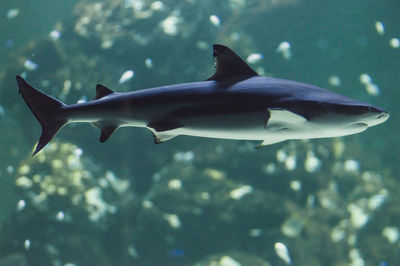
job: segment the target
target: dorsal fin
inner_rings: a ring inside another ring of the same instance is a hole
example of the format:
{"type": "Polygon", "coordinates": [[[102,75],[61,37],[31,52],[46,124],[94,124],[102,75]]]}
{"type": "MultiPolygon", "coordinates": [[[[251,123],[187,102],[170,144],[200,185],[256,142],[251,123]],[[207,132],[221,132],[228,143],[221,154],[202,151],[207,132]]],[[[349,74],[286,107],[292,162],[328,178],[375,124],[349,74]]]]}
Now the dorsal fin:
{"type": "Polygon", "coordinates": [[[213,44],[213,55],[215,59],[215,66],[216,70],[214,74],[206,80],[211,80],[220,81],[225,80],[231,78],[237,78],[240,80],[246,79],[258,75],[255,71],[248,66],[238,55],[229,48],[223,45],[217,44],[213,44]]]}
{"type": "Polygon", "coordinates": [[[99,83],[96,87],[96,98],[95,96],[94,100],[100,99],[104,97],[113,93],[115,92],[111,90],[104,86],[100,84],[99,83]]]}

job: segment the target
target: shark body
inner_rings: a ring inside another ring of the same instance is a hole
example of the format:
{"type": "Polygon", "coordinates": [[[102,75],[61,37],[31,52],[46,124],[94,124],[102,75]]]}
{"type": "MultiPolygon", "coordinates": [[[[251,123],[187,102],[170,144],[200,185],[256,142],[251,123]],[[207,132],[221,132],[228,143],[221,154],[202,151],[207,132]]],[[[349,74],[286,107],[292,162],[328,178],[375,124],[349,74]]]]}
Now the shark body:
{"type": "Polygon", "coordinates": [[[115,92],[102,85],[97,85],[95,99],[89,102],[67,105],[47,95],[31,86],[22,78],[17,75],[17,81],[21,95],[42,126],[42,133],[33,155],[40,151],[65,124],[72,122],[89,122],[101,129],[100,141],[105,142],[117,128],[125,126],[146,127],[154,134],[154,143],[161,143],[180,135],[187,135],[201,137],[246,140],[261,140],[259,147],[291,139],[304,139],[343,136],[361,132],[372,126],[382,123],[389,118],[389,114],[381,108],[328,91],[312,85],[288,80],[264,77],[260,76],[229,48],[222,45],[213,45],[217,71],[208,80],[204,81],[178,84],[122,93],[115,92]]]}

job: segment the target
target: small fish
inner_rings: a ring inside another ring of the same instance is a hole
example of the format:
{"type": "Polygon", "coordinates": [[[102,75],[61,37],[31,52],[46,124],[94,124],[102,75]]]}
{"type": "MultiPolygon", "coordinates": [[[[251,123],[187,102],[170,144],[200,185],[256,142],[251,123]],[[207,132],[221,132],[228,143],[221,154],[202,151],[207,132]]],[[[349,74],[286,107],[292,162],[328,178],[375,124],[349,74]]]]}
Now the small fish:
{"type": "Polygon", "coordinates": [[[134,71],[132,70],[128,70],[124,72],[121,76],[119,80],[119,84],[122,84],[132,79],[134,75],[134,71]]]}
{"type": "Polygon", "coordinates": [[[216,65],[215,73],[205,81],[177,84],[123,93],[117,93],[102,85],[97,85],[95,98],[91,101],[68,105],[34,88],[21,77],[17,76],[19,91],[26,103],[42,126],[42,133],[33,155],[39,152],[56,134],[66,123],[79,122],[91,122],[101,130],[100,142],[106,142],[118,127],[129,126],[148,128],[153,134],[155,143],[161,143],[180,135],[214,138],[246,140],[261,140],[259,147],[291,139],[304,139],[334,137],[358,133],[389,119],[389,113],[378,107],[334,93],[312,85],[288,80],[260,76],[252,69],[234,52],[226,46],[217,44],[212,47],[216,65]]]}
{"type": "Polygon", "coordinates": [[[13,19],[19,15],[19,9],[14,8],[9,10],[8,10],[6,18],[10,20],[13,19]]]}
{"type": "Polygon", "coordinates": [[[31,71],[36,70],[38,66],[38,64],[37,64],[31,60],[29,59],[24,62],[24,66],[26,70],[31,71]]]}
{"type": "Polygon", "coordinates": [[[215,26],[219,27],[221,24],[221,22],[218,16],[215,15],[211,15],[209,18],[211,23],[215,26]]]}
{"type": "Polygon", "coordinates": [[[263,55],[259,53],[252,53],[254,54],[249,55],[246,60],[248,62],[246,63],[254,64],[258,62],[262,59],[263,59],[263,55]]]}

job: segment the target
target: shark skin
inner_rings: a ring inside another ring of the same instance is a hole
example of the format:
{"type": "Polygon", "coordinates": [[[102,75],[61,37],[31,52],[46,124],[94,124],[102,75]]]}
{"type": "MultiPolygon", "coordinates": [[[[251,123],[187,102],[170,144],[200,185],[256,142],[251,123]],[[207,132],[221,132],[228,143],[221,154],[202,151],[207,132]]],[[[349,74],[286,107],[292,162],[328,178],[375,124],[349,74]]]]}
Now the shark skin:
{"type": "Polygon", "coordinates": [[[117,93],[102,85],[97,85],[95,98],[89,102],[67,105],[33,87],[22,78],[17,76],[19,91],[26,103],[42,126],[42,133],[33,155],[39,152],[57,133],[64,125],[74,122],[87,122],[92,123],[101,130],[100,142],[106,142],[118,127],[131,126],[148,128],[153,134],[155,143],[161,143],[180,135],[187,135],[199,137],[245,140],[261,140],[260,147],[286,140],[320,138],[343,136],[361,132],[372,126],[382,123],[389,118],[389,113],[379,107],[340,95],[312,85],[288,80],[260,76],[228,47],[217,44],[212,47],[216,63],[215,73],[205,81],[178,84],[146,89],[124,93],[117,93]]]}

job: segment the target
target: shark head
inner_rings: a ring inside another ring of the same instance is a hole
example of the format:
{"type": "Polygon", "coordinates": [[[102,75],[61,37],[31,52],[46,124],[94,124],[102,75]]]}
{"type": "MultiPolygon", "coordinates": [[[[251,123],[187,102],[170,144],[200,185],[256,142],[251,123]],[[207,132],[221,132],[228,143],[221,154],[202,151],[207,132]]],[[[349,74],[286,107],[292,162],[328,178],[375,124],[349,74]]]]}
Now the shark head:
{"type": "Polygon", "coordinates": [[[385,122],[390,116],[388,112],[380,108],[373,105],[348,98],[343,97],[332,102],[325,101],[305,102],[296,106],[291,106],[287,109],[270,109],[270,119],[268,120],[266,128],[278,133],[272,140],[265,141],[261,144],[262,146],[288,139],[303,139],[344,136],[359,133],[364,131],[368,128],[385,122]]]}
{"type": "Polygon", "coordinates": [[[353,104],[344,103],[340,104],[335,104],[329,107],[333,113],[329,112],[325,118],[328,118],[328,120],[322,121],[320,120],[325,120],[321,117],[319,121],[326,125],[326,123],[331,124],[328,126],[334,135],[336,131],[337,136],[355,134],[363,131],[370,127],[380,124],[386,121],[390,116],[388,112],[378,107],[371,105],[367,103],[358,102],[354,102],[353,104]]]}
{"type": "Polygon", "coordinates": [[[389,118],[390,114],[386,111],[378,107],[372,105],[366,104],[365,105],[357,106],[353,106],[352,109],[358,109],[358,111],[354,112],[356,110],[353,110],[353,115],[356,120],[360,123],[364,123],[365,124],[369,127],[374,126],[380,124],[384,122],[389,118]]]}

